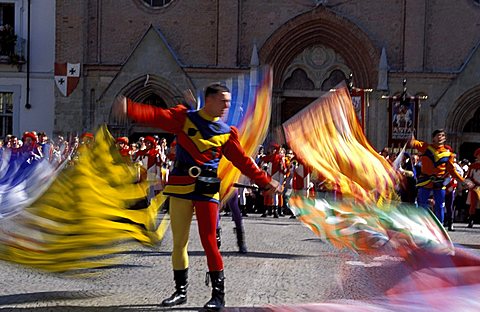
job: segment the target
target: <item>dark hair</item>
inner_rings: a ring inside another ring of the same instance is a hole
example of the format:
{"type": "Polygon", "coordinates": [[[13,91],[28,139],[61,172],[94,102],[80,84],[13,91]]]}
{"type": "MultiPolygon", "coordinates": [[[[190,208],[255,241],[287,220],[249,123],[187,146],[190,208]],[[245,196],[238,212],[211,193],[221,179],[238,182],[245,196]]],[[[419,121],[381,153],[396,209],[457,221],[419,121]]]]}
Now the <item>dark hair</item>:
{"type": "Polygon", "coordinates": [[[226,85],[219,82],[218,82],[210,84],[206,87],[204,96],[206,98],[211,95],[217,94],[221,92],[230,92],[230,91],[226,85]]]}
{"type": "Polygon", "coordinates": [[[432,138],[436,136],[437,134],[441,133],[445,133],[445,130],[443,129],[437,129],[433,131],[432,134],[432,138]]]}

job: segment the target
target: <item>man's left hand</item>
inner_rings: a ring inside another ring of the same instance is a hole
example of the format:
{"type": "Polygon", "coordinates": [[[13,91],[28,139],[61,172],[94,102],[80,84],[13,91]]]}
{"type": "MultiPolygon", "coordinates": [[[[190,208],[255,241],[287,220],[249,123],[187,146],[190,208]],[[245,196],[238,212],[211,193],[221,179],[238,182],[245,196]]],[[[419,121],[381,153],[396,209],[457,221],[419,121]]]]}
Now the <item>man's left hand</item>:
{"type": "Polygon", "coordinates": [[[284,192],[283,191],[283,185],[282,185],[277,181],[273,179],[272,179],[268,185],[266,185],[265,189],[267,194],[280,193],[284,192]]]}

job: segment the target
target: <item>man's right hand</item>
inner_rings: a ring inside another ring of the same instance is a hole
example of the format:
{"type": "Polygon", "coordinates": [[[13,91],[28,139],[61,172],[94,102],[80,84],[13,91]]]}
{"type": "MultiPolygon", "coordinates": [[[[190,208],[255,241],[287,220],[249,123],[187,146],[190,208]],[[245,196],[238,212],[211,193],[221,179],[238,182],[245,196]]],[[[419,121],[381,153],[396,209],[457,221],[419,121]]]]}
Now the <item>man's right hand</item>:
{"type": "Polygon", "coordinates": [[[412,131],[412,134],[407,143],[408,143],[407,145],[411,147],[411,145],[412,147],[415,140],[415,137],[412,131]]]}
{"type": "Polygon", "coordinates": [[[115,98],[115,99],[112,105],[111,111],[111,115],[114,119],[116,122],[121,123],[125,122],[127,118],[127,99],[124,95],[120,95],[115,98]]]}

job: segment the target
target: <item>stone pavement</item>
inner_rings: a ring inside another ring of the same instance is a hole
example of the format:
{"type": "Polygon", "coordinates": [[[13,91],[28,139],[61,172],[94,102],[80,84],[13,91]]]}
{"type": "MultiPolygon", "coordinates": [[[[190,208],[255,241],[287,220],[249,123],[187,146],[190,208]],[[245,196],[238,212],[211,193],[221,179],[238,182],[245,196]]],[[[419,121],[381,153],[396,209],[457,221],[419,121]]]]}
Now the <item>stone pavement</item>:
{"type": "MultiPolygon", "coordinates": [[[[233,230],[234,225],[227,216],[222,218],[223,240],[221,250],[224,257],[226,282],[226,301],[230,311],[247,311],[253,307],[276,305],[320,302],[336,299],[364,299],[380,293],[406,274],[399,258],[385,256],[375,258],[357,255],[348,251],[339,251],[315,236],[297,220],[285,217],[280,219],[264,218],[252,215],[245,219],[249,254],[244,255],[237,253],[236,239],[233,230]]],[[[170,262],[171,235],[169,230],[162,245],[155,251],[134,245],[134,250],[125,254],[125,264],[102,270],[100,274],[85,279],[71,278],[39,272],[0,261],[0,310],[5,311],[50,311],[54,312],[73,311],[198,311],[210,297],[210,287],[205,286],[206,260],[199,241],[195,220],[192,224],[189,250],[190,262],[188,303],[174,308],[164,308],[160,306],[161,301],[173,292],[173,279],[170,262]]],[[[474,229],[467,229],[465,224],[457,224],[457,231],[450,234],[453,240],[477,252],[480,248],[480,226],[476,225],[474,229]]]]}

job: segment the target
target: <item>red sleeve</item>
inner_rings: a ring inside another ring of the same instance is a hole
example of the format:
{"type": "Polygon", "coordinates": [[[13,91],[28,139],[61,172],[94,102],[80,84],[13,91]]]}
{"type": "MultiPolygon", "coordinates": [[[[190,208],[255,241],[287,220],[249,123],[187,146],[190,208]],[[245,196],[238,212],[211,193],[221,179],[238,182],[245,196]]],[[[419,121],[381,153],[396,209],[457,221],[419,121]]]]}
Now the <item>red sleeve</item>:
{"type": "Polygon", "coordinates": [[[231,161],[233,165],[239,169],[243,174],[252,180],[261,187],[265,187],[271,181],[271,177],[270,177],[263,171],[259,168],[251,158],[247,156],[238,139],[238,132],[235,127],[231,127],[231,133],[228,141],[224,144],[223,149],[223,153],[226,158],[231,161]]]}
{"type": "Polygon", "coordinates": [[[159,128],[171,133],[177,133],[181,131],[186,118],[186,114],[187,108],[183,106],[179,105],[169,109],[166,109],[135,102],[127,98],[127,115],[138,123],[142,123],[151,126],[159,128]]]}
{"type": "Polygon", "coordinates": [[[261,161],[266,162],[264,163],[272,162],[274,159],[276,154],[268,154],[266,155],[265,155],[261,157],[261,161]]]}
{"type": "Polygon", "coordinates": [[[414,140],[411,145],[412,148],[416,148],[420,153],[424,153],[427,149],[428,148],[428,144],[422,141],[414,140]]]}

